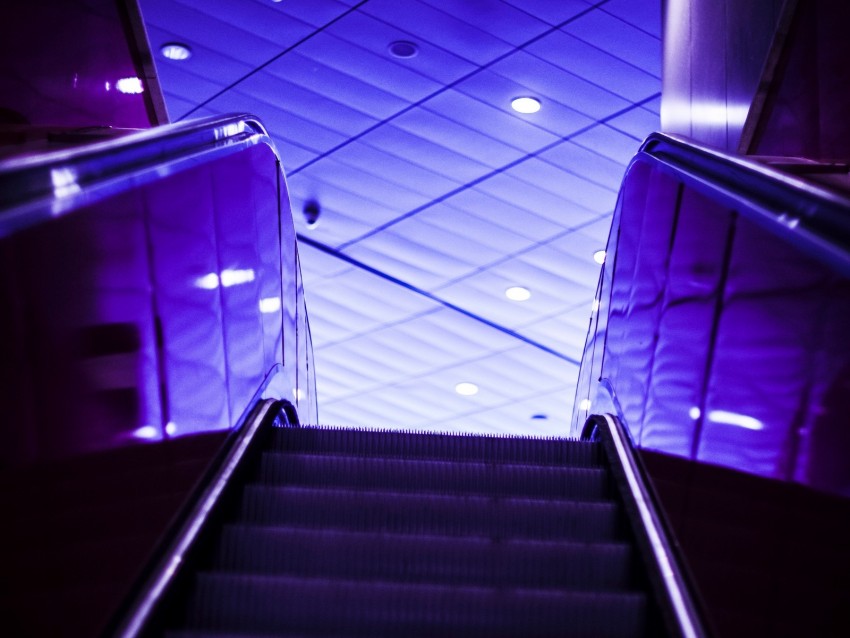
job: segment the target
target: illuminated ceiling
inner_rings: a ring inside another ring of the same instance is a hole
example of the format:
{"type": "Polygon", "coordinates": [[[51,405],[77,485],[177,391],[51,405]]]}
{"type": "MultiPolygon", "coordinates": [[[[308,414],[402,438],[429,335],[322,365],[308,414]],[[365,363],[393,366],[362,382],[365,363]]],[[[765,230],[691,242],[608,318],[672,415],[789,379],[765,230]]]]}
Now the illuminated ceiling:
{"type": "Polygon", "coordinates": [[[556,435],[567,433],[577,371],[599,270],[592,254],[604,246],[623,170],[645,135],[658,129],[661,84],[660,1],[610,0],[367,0],[363,2],[314,0],[140,0],[172,121],[236,111],[254,113],[266,124],[283,159],[297,226],[315,353],[321,422],[340,425],[556,435]],[[164,44],[185,43],[192,53],[186,60],[168,60],[158,52],[164,44]],[[516,97],[535,97],[542,105],[537,113],[521,114],[510,107],[516,97]],[[300,211],[312,198],[322,206],[318,225],[309,229],[300,211]],[[510,300],[504,292],[512,286],[526,287],[532,295],[525,301],[510,300]],[[461,381],[479,386],[477,394],[461,395],[454,390],[461,381]]]}

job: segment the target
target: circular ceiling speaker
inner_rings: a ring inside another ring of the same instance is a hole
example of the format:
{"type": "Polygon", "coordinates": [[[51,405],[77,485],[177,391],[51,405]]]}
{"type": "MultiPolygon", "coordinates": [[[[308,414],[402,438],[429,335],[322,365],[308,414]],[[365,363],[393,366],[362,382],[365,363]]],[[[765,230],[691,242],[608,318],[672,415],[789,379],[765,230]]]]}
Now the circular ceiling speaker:
{"type": "Polygon", "coordinates": [[[388,49],[390,54],[394,57],[401,59],[407,59],[415,57],[418,53],[418,47],[415,43],[407,41],[396,41],[389,44],[388,49]]]}

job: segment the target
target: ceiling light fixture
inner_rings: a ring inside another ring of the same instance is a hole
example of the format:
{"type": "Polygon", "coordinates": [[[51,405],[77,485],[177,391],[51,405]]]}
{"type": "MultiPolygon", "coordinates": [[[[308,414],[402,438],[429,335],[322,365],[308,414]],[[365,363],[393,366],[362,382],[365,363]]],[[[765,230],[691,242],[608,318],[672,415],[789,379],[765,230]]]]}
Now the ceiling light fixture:
{"type": "Polygon", "coordinates": [[[171,60],[180,61],[188,59],[192,54],[191,49],[185,44],[171,42],[173,43],[167,43],[162,46],[160,50],[164,57],[171,60]]]}
{"type": "Polygon", "coordinates": [[[455,390],[457,393],[463,396],[472,396],[478,393],[479,389],[477,385],[473,383],[467,382],[461,382],[456,385],[455,390]]]}
{"type": "Polygon", "coordinates": [[[526,96],[522,96],[513,99],[510,106],[516,111],[520,113],[527,114],[538,112],[541,107],[541,101],[535,98],[526,96]]]}
{"type": "Polygon", "coordinates": [[[388,45],[388,51],[393,57],[401,59],[407,59],[415,57],[418,53],[418,47],[415,43],[407,41],[394,41],[388,45]]]}
{"type": "Polygon", "coordinates": [[[606,256],[606,250],[598,250],[593,253],[593,259],[596,263],[601,265],[604,264],[606,256]]]}
{"type": "Polygon", "coordinates": [[[528,300],[531,296],[531,292],[527,288],[519,286],[514,286],[506,289],[505,294],[508,299],[519,302],[528,300]]]}

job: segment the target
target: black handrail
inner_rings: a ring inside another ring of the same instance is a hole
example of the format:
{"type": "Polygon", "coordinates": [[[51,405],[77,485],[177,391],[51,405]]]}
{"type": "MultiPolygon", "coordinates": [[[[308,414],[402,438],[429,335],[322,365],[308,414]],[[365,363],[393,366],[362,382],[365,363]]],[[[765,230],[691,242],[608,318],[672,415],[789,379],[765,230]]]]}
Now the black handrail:
{"type": "Polygon", "coordinates": [[[276,424],[285,427],[300,427],[296,408],[287,400],[264,399],[256,402],[252,410],[245,414],[235,434],[226,444],[223,457],[216,462],[188,502],[169,536],[170,540],[158,554],[125,605],[107,628],[105,635],[123,638],[137,638],[159,620],[167,596],[187,574],[203,535],[208,534],[213,521],[219,516],[228,498],[232,498],[232,478],[238,473],[243,472],[253,456],[254,460],[265,432],[276,424]]]}
{"type": "Polygon", "coordinates": [[[277,154],[268,133],[256,117],[245,114],[210,117],[141,131],[124,136],[71,149],[14,157],[0,161],[0,238],[103,198],[122,192],[181,170],[260,143],[266,143],[277,154]]]}
{"type": "Polygon", "coordinates": [[[635,159],[648,158],[672,172],[683,181],[718,200],[726,202],[730,207],[779,235],[803,251],[832,265],[846,276],[850,276],[850,197],[793,175],[743,157],[729,155],[720,151],[699,146],[683,138],[655,132],[646,139],[635,159]]]}
{"type": "Polygon", "coordinates": [[[663,516],[659,512],[655,497],[644,469],[636,454],[634,446],[628,433],[618,418],[612,415],[592,415],[586,422],[581,435],[582,440],[602,442],[610,467],[624,502],[627,513],[650,575],[650,579],[669,634],[683,638],[703,638],[710,635],[688,585],[689,580],[675,550],[663,516]]]}

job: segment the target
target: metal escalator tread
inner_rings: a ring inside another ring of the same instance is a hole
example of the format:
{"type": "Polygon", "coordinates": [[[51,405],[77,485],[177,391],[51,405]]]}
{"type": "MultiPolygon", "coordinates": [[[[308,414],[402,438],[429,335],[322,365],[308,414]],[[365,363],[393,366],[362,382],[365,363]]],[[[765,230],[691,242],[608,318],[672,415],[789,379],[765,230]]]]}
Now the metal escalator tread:
{"type": "Polygon", "coordinates": [[[594,443],[569,439],[445,434],[315,427],[303,427],[288,429],[278,429],[274,434],[270,448],[276,451],[331,454],[359,455],[386,458],[398,457],[443,460],[472,460],[483,462],[522,463],[541,465],[584,467],[600,467],[604,465],[602,448],[594,443]]]}
{"type": "Polygon", "coordinates": [[[201,636],[464,636],[645,636],[649,597],[636,574],[637,561],[620,503],[613,497],[599,444],[573,441],[307,428],[275,429],[255,467],[246,473],[228,518],[214,537],[210,552],[185,595],[185,610],[172,618],[166,635],[182,638],[201,636]]]}
{"type": "Polygon", "coordinates": [[[620,538],[623,520],[618,506],[610,502],[585,502],[548,499],[508,498],[474,495],[448,495],[429,493],[401,493],[397,492],[247,485],[243,493],[240,513],[242,521],[268,525],[285,525],[346,530],[381,530],[406,534],[488,535],[494,538],[510,538],[613,541],[620,538]]]}
{"type": "Polygon", "coordinates": [[[214,573],[200,573],[197,578],[195,593],[186,616],[197,628],[213,630],[242,630],[271,633],[281,631],[347,633],[354,636],[403,636],[410,637],[443,635],[486,636],[563,636],[567,627],[571,636],[624,637],[639,636],[646,603],[646,595],[639,593],[596,593],[508,588],[403,584],[393,582],[310,579],[214,573]]]}
{"type": "Polygon", "coordinates": [[[495,540],[485,537],[461,537],[394,534],[383,532],[356,532],[237,524],[224,527],[212,564],[216,571],[286,576],[376,580],[438,584],[486,584],[503,587],[583,589],[587,591],[626,591],[631,584],[632,550],[628,543],[595,543],[516,540],[495,540]]]}
{"type": "Polygon", "coordinates": [[[378,489],[389,485],[396,491],[456,493],[567,498],[574,500],[604,500],[610,496],[608,471],[600,467],[567,467],[510,463],[482,463],[470,461],[386,458],[296,453],[264,453],[256,480],[267,485],[284,485],[306,487],[343,487],[367,489],[378,489]]]}

